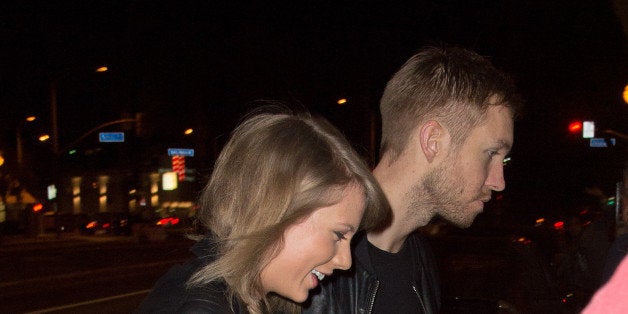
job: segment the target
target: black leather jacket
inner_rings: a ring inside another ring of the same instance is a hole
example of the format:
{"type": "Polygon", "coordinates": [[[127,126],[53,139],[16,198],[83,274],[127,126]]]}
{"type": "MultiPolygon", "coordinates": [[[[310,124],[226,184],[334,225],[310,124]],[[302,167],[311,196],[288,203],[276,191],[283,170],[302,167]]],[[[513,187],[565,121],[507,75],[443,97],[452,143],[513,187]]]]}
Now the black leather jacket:
{"type": "MultiPolygon", "coordinates": [[[[320,291],[312,291],[312,296],[310,302],[304,306],[304,313],[370,314],[377,295],[379,283],[372,266],[368,252],[366,234],[362,234],[356,239],[353,254],[353,267],[348,272],[336,273],[320,286],[320,291]]],[[[410,245],[412,257],[414,261],[413,273],[414,281],[413,288],[418,298],[422,308],[417,309],[417,313],[438,313],[440,309],[440,293],[439,282],[436,271],[437,266],[431,249],[424,239],[417,233],[412,233],[406,241],[406,245],[410,245]]]]}
{"type": "Polygon", "coordinates": [[[206,239],[200,241],[193,246],[192,251],[197,257],[184,264],[172,267],[165,275],[158,280],[150,294],[142,303],[136,313],[221,313],[233,313],[237,314],[242,313],[248,313],[245,306],[236,300],[231,303],[225,296],[226,286],[220,282],[213,283],[207,286],[199,287],[188,289],[185,285],[190,276],[213,259],[210,241],[206,239]]]}

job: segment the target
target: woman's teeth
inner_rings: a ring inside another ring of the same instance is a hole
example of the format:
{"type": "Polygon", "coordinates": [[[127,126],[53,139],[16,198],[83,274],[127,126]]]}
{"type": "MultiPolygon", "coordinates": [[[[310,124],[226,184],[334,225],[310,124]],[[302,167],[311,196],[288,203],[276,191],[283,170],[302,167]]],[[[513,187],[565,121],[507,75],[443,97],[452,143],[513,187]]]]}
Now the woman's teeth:
{"type": "Polygon", "coordinates": [[[316,270],[312,270],[311,273],[313,273],[318,279],[320,281],[324,279],[325,275],[316,270]]]}

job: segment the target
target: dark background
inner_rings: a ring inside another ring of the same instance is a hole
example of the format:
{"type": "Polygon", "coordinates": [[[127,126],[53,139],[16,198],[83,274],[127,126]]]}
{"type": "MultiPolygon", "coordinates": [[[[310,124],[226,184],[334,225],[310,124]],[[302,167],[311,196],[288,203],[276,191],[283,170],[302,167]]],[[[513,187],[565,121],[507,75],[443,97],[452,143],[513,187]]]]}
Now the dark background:
{"type": "MultiPolygon", "coordinates": [[[[245,4],[228,1],[8,1],[0,3],[1,80],[0,91],[0,147],[8,162],[15,149],[15,132],[20,120],[27,115],[42,117],[26,134],[50,133],[50,82],[58,81],[59,143],[63,148],[97,125],[142,111],[147,115],[146,126],[155,142],[179,143],[182,131],[189,126],[195,128],[197,150],[210,152],[194,160],[202,173],[208,176],[214,156],[240,117],[254,106],[253,99],[280,99],[324,115],[344,131],[359,151],[373,162],[377,158],[371,143],[371,121],[377,117],[378,101],[387,80],[417,49],[428,44],[447,43],[466,47],[490,58],[495,65],[513,76],[526,100],[526,112],[516,126],[513,161],[506,172],[508,187],[504,195],[515,204],[513,210],[528,212],[551,212],[565,209],[584,195],[585,187],[598,186],[609,196],[618,178],[625,140],[618,139],[619,148],[589,148],[585,141],[567,133],[567,126],[572,120],[593,119],[599,128],[628,132],[628,107],[620,96],[628,80],[626,36],[622,30],[621,20],[611,1],[588,0],[560,1],[464,1],[460,0],[403,2],[375,1],[364,2],[318,1],[278,4],[256,2],[245,4]],[[96,75],[92,70],[99,65],[107,65],[110,71],[96,75]],[[343,107],[334,102],[343,96],[349,100],[343,107]]],[[[32,143],[28,148],[46,158],[46,145],[32,143]]]]}

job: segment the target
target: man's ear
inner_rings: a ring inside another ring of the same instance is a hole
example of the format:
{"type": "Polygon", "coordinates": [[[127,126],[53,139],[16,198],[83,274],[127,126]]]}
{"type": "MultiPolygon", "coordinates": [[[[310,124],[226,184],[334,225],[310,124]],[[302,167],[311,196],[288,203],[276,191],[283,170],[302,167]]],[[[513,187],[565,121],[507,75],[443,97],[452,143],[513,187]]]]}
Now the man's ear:
{"type": "Polygon", "coordinates": [[[430,120],[421,126],[419,135],[420,145],[423,152],[427,160],[431,163],[437,155],[443,153],[447,142],[445,137],[447,136],[444,128],[441,124],[434,120],[430,120]]]}

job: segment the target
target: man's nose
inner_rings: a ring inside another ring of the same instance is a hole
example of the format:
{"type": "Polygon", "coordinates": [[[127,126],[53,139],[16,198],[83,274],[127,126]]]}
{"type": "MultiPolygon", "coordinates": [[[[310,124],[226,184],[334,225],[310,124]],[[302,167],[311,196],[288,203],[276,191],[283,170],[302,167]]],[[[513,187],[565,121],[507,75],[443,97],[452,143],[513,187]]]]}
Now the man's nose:
{"type": "Polygon", "coordinates": [[[495,165],[491,166],[485,184],[487,186],[494,191],[503,191],[505,188],[505,182],[504,173],[503,169],[504,167],[502,163],[496,163],[495,165]]]}

